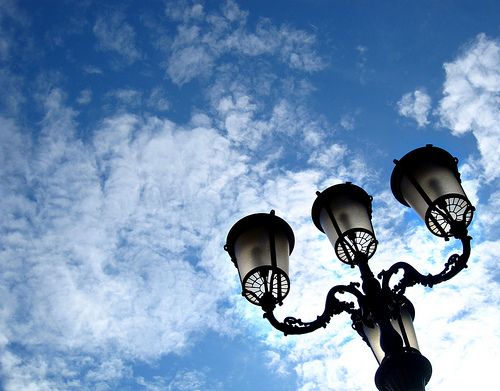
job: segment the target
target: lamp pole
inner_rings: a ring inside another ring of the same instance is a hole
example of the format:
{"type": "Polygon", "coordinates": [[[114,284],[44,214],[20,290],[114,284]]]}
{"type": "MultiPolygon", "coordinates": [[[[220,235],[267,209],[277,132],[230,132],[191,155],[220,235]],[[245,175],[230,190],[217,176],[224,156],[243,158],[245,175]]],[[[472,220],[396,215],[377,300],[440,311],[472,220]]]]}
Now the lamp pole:
{"type": "Polygon", "coordinates": [[[368,261],[376,252],[377,242],[371,221],[372,199],[363,189],[349,182],[332,186],[318,193],[312,208],[312,219],[317,228],[327,235],[339,260],[359,270],[362,283],[352,283],[332,287],[327,295],[324,311],[314,321],[306,322],[294,317],[287,317],[282,321],[277,320],[274,314],[275,307],[282,304],[289,291],[288,263],[295,241],[292,229],[284,220],[275,215],[274,211],[250,215],[238,221],[228,233],[225,248],[238,270],[242,286],[242,295],[253,304],[261,306],[265,317],[271,325],[285,334],[305,334],[327,325],[333,316],[345,312],[350,315],[353,327],[371,349],[379,364],[375,377],[376,386],[381,391],[424,391],[432,372],[431,363],[420,352],[413,324],[415,313],[414,307],[404,295],[406,288],[419,284],[430,287],[450,279],[466,267],[470,252],[470,238],[467,231],[475,210],[462,188],[457,166],[458,160],[443,149],[428,145],[410,152],[396,163],[391,178],[391,187],[395,198],[404,205],[412,207],[423,220],[431,233],[447,240],[452,237],[461,242],[463,251],[450,257],[439,274],[423,275],[408,263],[398,262],[375,276],[371,270],[368,261]],[[355,301],[340,301],[335,295],[350,293],[355,301]],[[391,287],[390,279],[401,270],[403,277],[391,287]]]}

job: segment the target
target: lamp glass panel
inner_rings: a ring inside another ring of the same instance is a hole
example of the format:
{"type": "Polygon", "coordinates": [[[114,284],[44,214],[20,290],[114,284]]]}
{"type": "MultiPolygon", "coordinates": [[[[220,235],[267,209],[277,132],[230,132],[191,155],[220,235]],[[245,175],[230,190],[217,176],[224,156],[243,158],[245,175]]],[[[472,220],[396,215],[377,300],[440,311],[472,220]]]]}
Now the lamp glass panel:
{"type": "MultiPolygon", "coordinates": [[[[391,325],[398,333],[402,339],[404,348],[411,348],[419,350],[418,343],[411,316],[407,309],[403,307],[401,310],[400,319],[391,319],[391,325]]],[[[374,324],[374,327],[369,327],[365,324],[363,329],[366,337],[367,337],[370,347],[379,364],[380,364],[385,356],[385,352],[382,350],[380,342],[380,329],[378,324],[374,324]]]]}
{"type": "Polygon", "coordinates": [[[380,364],[384,358],[385,354],[381,347],[380,340],[380,329],[378,325],[374,323],[374,327],[369,327],[365,324],[363,328],[366,338],[367,337],[369,345],[378,363],[380,364]]]}
{"type": "MultiPolygon", "coordinates": [[[[356,199],[352,199],[342,195],[330,199],[329,206],[335,218],[341,232],[342,233],[354,228],[362,228],[373,232],[371,221],[367,210],[366,205],[356,199]]],[[[332,242],[334,244],[338,236],[328,215],[327,209],[323,209],[320,216],[321,225],[332,242]],[[331,234],[330,234],[325,231],[331,231],[331,234]]]]}
{"type": "Polygon", "coordinates": [[[419,350],[418,342],[413,324],[413,321],[410,314],[407,309],[403,307],[401,311],[399,320],[392,320],[391,322],[398,333],[402,336],[403,340],[404,346],[408,348],[413,348],[419,350]],[[401,329],[400,325],[400,321],[401,321],[403,328],[401,329]],[[404,333],[407,335],[402,334],[404,329],[404,333]]]}
{"type": "MultiPolygon", "coordinates": [[[[329,202],[329,207],[335,219],[342,237],[348,230],[351,235],[348,242],[357,247],[357,250],[364,253],[369,257],[374,253],[375,248],[374,244],[375,240],[371,220],[366,205],[355,198],[350,198],[344,195],[340,195],[332,198],[329,202]]],[[[351,263],[354,257],[351,246],[342,246],[339,240],[339,232],[337,232],[326,208],[323,208],[320,214],[320,223],[336,252],[338,257],[344,262],[351,263]]]]}
{"type": "MultiPolygon", "coordinates": [[[[256,268],[263,266],[272,266],[271,257],[271,250],[269,229],[265,227],[255,227],[242,232],[235,241],[234,251],[241,280],[243,282],[246,275],[256,268]]],[[[275,237],[276,261],[276,266],[288,275],[289,263],[289,243],[288,239],[284,233],[279,231],[274,233],[275,237]]]]}
{"type": "MultiPolygon", "coordinates": [[[[466,198],[464,191],[460,183],[451,169],[443,166],[439,166],[431,163],[427,164],[423,163],[422,165],[413,169],[409,174],[413,176],[416,181],[421,187],[432,203],[441,196],[448,194],[460,195],[466,198]]],[[[407,175],[403,175],[401,182],[401,191],[403,196],[406,201],[418,214],[425,222],[426,217],[426,213],[429,206],[427,203],[410,181],[407,175]]]]}

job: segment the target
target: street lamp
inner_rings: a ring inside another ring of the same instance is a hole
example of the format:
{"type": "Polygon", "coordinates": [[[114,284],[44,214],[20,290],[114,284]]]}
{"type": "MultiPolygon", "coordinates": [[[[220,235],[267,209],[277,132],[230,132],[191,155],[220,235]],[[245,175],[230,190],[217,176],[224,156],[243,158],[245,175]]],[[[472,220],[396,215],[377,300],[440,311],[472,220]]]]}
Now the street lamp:
{"type": "Polygon", "coordinates": [[[271,325],[285,334],[305,334],[327,325],[332,317],[343,312],[350,314],[353,327],[369,346],[379,364],[375,377],[376,387],[382,391],[423,391],[431,376],[431,363],[420,353],[413,324],[415,313],[414,307],[404,295],[406,288],[419,284],[430,287],[453,277],[466,267],[470,252],[470,240],[467,229],[475,212],[461,185],[456,159],[443,149],[428,145],[410,152],[396,163],[391,178],[391,187],[396,199],[406,206],[411,206],[424,221],[430,232],[447,240],[452,236],[462,242],[462,255],[452,254],[439,274],[423,275],[406,262],[398,262],[375,277],[367,262],[375,254],[377,242],[371,221],[371,197],[361,188],[349,182],[332,186],[318,193],[312,208],[312,219],[317,228],[327,235],[339,260],[351,266],[359,268],[362,284],[356,283],[334,286],[327,295],[324,312],[311,322],[287,316],[282,322],[277,320],[273,312],[277,304],[281,305],[289,290],[288,263],[294,244],[294,235],[289,225],[273,212],[249,215],[237,222],[228,233],[225,248],[239,272],[243,296],[253,304],[261,306],[265,317],[271,325]],[[338,300],[336,294],[351,293],[357,303],[338,300]],[[390,279],[400,271],[404,272],[402,278],[390,287],[390,279]]]}

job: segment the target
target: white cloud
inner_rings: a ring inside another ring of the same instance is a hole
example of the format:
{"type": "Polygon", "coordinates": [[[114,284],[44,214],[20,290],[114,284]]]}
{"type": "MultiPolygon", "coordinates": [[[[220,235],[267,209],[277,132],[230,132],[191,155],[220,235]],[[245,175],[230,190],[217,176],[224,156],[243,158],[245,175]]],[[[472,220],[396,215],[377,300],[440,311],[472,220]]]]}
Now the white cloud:
{"type": "Polygon", "coordinates": [[[359,75],[359,81],[363,86],[367,81],[367,77],[374,72],[367,67],[368,60],[367,56],[368,52],[368,47],[361,45],[356,46],[357,56],[357,60],[355,64],[359,75]]]}
{"type": "Polygon", "coordinates": [[[289,375],[289,370],[287,367],[287,363],[285,359],[278,353],[274,351],[267,351],[265,355],[266,357],[267,366],[272,370],[280,375],[280,376],[284,376],[289,375]]]}
{"type": "Polygon", "coordinates": [[[418,89],[413,92],[407,93],[402,96],[401,100],[397,103],[398,109],[399,114],[405,117],[413,119],[416,121],[419,127],[423,127],[429,124],[428,116],[431,108],[431,98],[424,90],[418,89]]]}
{"type": "Polygon", "coordinates": [[[339,124],[343,129],[348,130],[353,130],[355,126],[355,119],[353,115],[349,114],[344,114],[341,118],[339,124]]]}
{"type": "Polygon", "coordinates": [[[141,385],[148,391],[200,391],[211,390],[209,391],[223,390],[222,386],[210,378],[210,374],[202,370],[181,370],[176,373],[174,377],[169,379],[164,377],[156,376],[151,380],[147,380],[142,377],[137,378],[137,384],[141,385]]]}
{"type": "MultiPolygon", "coordinates": [[[[75,137],[74,111],[64,106],[61,92],[54,89],[45,101],[46,113],[38,144],[31,149],[12,122],[3,119],[2,136],[8,137],[10,147],[3,156],[10,161],[1,167],[2,182],[0,189],[9,211],[4,213],[0,227],[3,233],[2,262],[9,265],[10,272],[1,275],[2,296],[4,307],[0,318],[1,328],[9,343],[18,343],[46,364],[26,362],[3,345],[0,357],[6,369],[2,376],[11,389],[59,389],[59,382],[77,381],[82,373],[78,372],[73,375],[54,372],[53,356],[69,352],[93,355],[98,354],[105,359],[117,354],[124,359],[151,359],[167,353],[183,351],[193,343],[192,334],[219,327],[217,301],[228,296],[230,266],[211,259],[203,259],[204,263],[211,266],[208,272],[184,259],[187,249],[199,248],[215,240],[218,249],[223,233],[213,232],[214,222],[229,216],[222,213],[227,182],[244,171],[242,156],[229,150],[229,143],[210,128],[181,129],[172,123],[151,117],[143,119],[129,115],[107,118],[97,130],[93,145],[85,144],[75,137]],[[49,348],[53,352],[46,356],[42,351],[49,348]]],[[[87,381],[97,382],[110,370],[118,377],[127,368],[102,366],[98,361],[87,372],[87,381]]]]}
{"type": "MultiPolygon", "coordinates": [[[[67,370],[66,363],[60,359],[49,360],[52,362],[47,362],[44,357],[32,357],[29,359],[24,359],[10,352],[4,352],[0,356],[0,362],[2,365],[2,372],[8,374],[8,376],[2,376],[2,385],[6,391],[26,390],[33,391],[44,391],[60,389],[60,385],[57,380],[51,379],[50,373],[59,373],[67,376],[71,375],[67,370]]],[[[66,386],[77,388],[80,384],[77,382],[68,382],[66,386]]]]}
{"type": "Polygon", "coordinates": [[[260,143],[265,127],[263,123],[254,123],[254,117],[257,107],[251,100],[250,96],[244,95],[239,96],[227,96],[221,99],[218,103],[217,109],[224,122],[224,128],[227,130],[228,138],[238,143],[245,143],[249,148],[254,148],[260,143]]]}
{"type": "MultiPolygon", "coordinates": [[[[328,147],[316,150],[311,153],[308,163],[333,174],[337,182],[352,182],[358,184],[368,184],[377,178],[374,169],[369,168],[362,156],[354,152],[349,150],[347,146],[343,144],[333,144],[328,147]]],[[[326,183],[325,186],[333,185],[333,183],[326,183]]],[[[327,180],[331,180],[330,176],[327,180]]]]}
{"type": "Polygon", "coordinates": [[[93,382],[107,382],[115,380],[119,380],[126,377],[131,377],[132,373],[131,368],[124,364],[123,361],[117,358],[111,358],[104,362],[100,363],[99,367],[95,370],[91,370],[87,372],[86,376],[86,380],[89,380],[93,382]]]}
{"type": "Polygon", "coordinates": [[[458,136],[471,131],[477,141],[486,180],[492,180],[500,177],[500,157],[497,147],[500,143],[500,42],[494,39],[490,39],[483,34],[479,34],[474,41],[464,48],[463,52],[452,62],[445,64],[446,80],[443,88],[444,96],[440,102],[438,111],[443,125],[451,129],[452,133],[458,136]]]}
{"type": "Polygon", "coordinates": [[[117,54],[129,64],[140,58],[140,53],[136,46],[135,39],[135,30],[130,24],[125,21],[124,15],[118,12],[113,12],[108,15],[102,15],[98,16],[94,25],[93,30],[98,42],[98,48],[104,51],[110,51],[117,54]]]}
{"type": "Polygon", "coordinates": [[[152,89],[152,90],[147,101],[148,106],[152,108],[161,112],[164,111],[168,111],[170,107],[170,103],[163,90],[159,87],[156,87],[152,89]]]}
{"type": "Polygon", "coordinates": [[[260,20],[253,32],[247,25],[247,12],[241,10],[234,1],[227,0],[221,8],[221,13],[213,13],[205,16],[201,8],[197,8],[184,5],[168,8],[167,14],[176,21],[182,21],[177,30],[177,34],[172,45],[172,52],[168,58],[167,74],[174,83],[181,85],[190,81],[197,77],[210,75],[217,60],[224,55],[239,56],[247,56],[276,55],[286,64],[292,68],[308,72],[313,72],[325,68],[325,63],[315,51],[315,36],[302,30],[297,30],[287,26],[276,27],[267,19],[260,20]]]}
{"type": "Polygon", "coordinates": [[[83,67],[83,71],[86,73],[90,74],[94,74],[99,75],[103,74],[103,70],[98,67],[91,65],[87,65],[83,67]]]}
{"type": "Polygon", "coordinates": [[[89,89],[85,89],[81,91],[77,98],[77,103],[81,105],[85,105],[90,103],[92,99],[92,91],[89,89]]]}
{"type": "Polygon", "coordinates": [[[0,0],[0,103],[0,114],[7,116],[13,116],[17,115],[26,99],[23,95],[24,77],[19,74],[18,66],[11,64],[14,58],[26,58],[30,55],[32,42],[27,36],[26,32],[30,23],[30,19],[18,5],[16,1],[6,0],[0,0]]]}
{"type": "Polygon", "coordinates": [[[281,41],[279,50],[284,62],[293,68],[309,72],[313,72],[323,69],[325,65],[324,61],[317,55],[313,49],[313,46],[315,42],[315,36],[305,32],[285,27],[281,27],[279,32],[280,34],[281,41]]]}
{"type": "Polygon", "coordinates": [[[22,29],[26,28],[30,22],[29,18],[14,0],[2,0],[0,3],[0,62],[8,60],[13,52],[21,48],[19,38],[24,39],[22,29]]]}
{"type": "Polygon", "coordinates": [[[19,111],[26,99],[23,95],[20,86],[23,86],[23,79],[16,75],[6,68],[0,68],[0,89],[2,92],[0,95],[0,111],[8,115],[15,115],[19,111]]]}
{"type": "Polygon", "coordinates": [[[175,52],[171,57],[168,63],[167,73],[174,83],[181,85],[188,82],[194,78],[203,75],[208,75],[214,65],[214,56],[210,53],[209,48],[202,46],[189,46],[176,50],[175,52]]]}
{"type": "Polygon", "coordinates": [[[327,136],[330,130],[326,121],[320,116],[313,116],[305,105],[284,97],[270,102],[270,106],[266,104],[267,100],[261,100],[251,92],[253,84],[242,82],[238,76],[228,79],[226,75],[211,88],[209,94],[220,128],[226,131],[228,139],[235,143],[239,147],[261,152],[272,149],[276,156],[281,155],[280,149],[283,149],[284,154],[293,154],[293,145],[298,155],[312,147],[317,147],[327,136]],[[279,137],[273,141],[274,147],[270,145],[271,139],[279,137]]]}
{"type": "Polygon", "coordinates": [[[199,371],[186,371],[177,373],[174,379],[170,383],[168,387],[169,390],[190,391],[201,391],[206,390],[206,384],[205,374],[199,371]]]}
{"type": "Polygon", "coordinates": [[[139,105],[141,102],[142,94],[140,91],[128,88],[123,88],[111,91],[107,95],[115,99],[118,103],[126,105],[130,107],[139,105]]]}
{"type": "Polygon", "coordinates": [[[6,60],[9,54],[10,44],[10,43],[5,37],[1,37],[0,40],[0,61],[6,60]]]}
{"type": "Polygon", "coordinates": [[[204,10],[202,4],[194,4],[191,6],[188,5],[186,1],[178,1],[176,2],[168,2],[165,9],[167,16],[173,20],[178,21],[183,21],[185,22],[191,19],[201,19],[204,15],[204,10]]]}
{"type": "Polygon", "coordinates": [[[492,237],[495,231],[500,225],[500,216],[498,212],[500,209],[500,189],[491,193],[486,201],[483,206],[481,205],[480,213],[477,213],[476,219],[479,224],[481,224],[481,232],[489,236],[486,237],[492,237]]]}

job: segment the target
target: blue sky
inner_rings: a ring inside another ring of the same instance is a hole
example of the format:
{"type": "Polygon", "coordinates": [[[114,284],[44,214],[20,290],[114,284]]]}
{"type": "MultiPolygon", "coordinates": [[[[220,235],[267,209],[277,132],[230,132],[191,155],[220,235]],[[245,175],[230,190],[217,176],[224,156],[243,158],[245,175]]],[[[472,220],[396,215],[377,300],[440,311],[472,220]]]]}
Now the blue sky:
{"type": "Polygon", "coordinates": [[[259,309],[242,298],[236,270],[223,250],[227,230],[244,215],[273,209],[293,227],[297,243],[290,260],[291,292],[277,315],[315,319],[331,286],[359,280],[356,272],[336,259],[327,239],[314,226],[309,215],[316,191],[346,180],[358,184],[374,197],[373,225],[380,245],[370,264],[376,272],[405,259],[424,273],[437,271],[458,245],[432,236],[411,210],[395,202],[389,187],[393,159],[430,142],[459,157],[464,188],[478,210],[470,229],[474,241],[470,267],[454,279],[431,290],[417,286],[407,291],[416,308],[415,325],[422,353],[432,362],[434,372],[428,390],[491,389],[495,384],[500,342],[498,281],[500,179],[500,3],[493,1],[238,1],[182,2],[164,1],[0,1],[0,381],[4,390],[338,390],[372,390],[377,361],[351,328],[348,317],[338,316],[326,329],[307,336],[283,337],[263,320],[259,309]]]}

